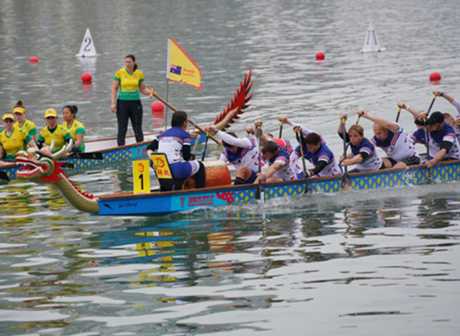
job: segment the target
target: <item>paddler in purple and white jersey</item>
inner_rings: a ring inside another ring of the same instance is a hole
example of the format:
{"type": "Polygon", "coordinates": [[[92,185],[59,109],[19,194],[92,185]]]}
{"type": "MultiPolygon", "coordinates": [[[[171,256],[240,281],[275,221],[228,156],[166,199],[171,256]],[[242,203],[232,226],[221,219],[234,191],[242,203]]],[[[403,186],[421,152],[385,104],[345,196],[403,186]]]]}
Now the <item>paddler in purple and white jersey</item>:
{"type": "MultiPolygon", "coordinates": [[[[424,123],[425,127],[421,127],[411,135],[416,143],[426,144],[428,142],[429,156],[424,163],[425,166],[429,168],[435,165],[442,160],[460,160],[460,146],[454,130],[451,126],[444,122],[444,116],[442,112],[437,111],[432,113],[424,123]],[[428,132],[428,141],[426,138],[428,132]]],[[[424,112],[418,116],[418,120],[426,118],[426,114],[424,112]]]]}
{"type": "Polygon", "coordinates": [[[374,137],[370,140],[374,145],[382,149],[386,154],[388,156],[382,159],[386,168],[405,168],[409,165],[415,165],[420,163],[420,159],[416,151],[414,141],[410,135],[405,132],[397,123],[391,122],[378,117],[366,111],[357,112],[358,116],[369,120],[373,122],[373,127],[374,137]]]}
{"type": "Polygon", "coordinates": [[[157,140],[155,138],[147,148],[148,151],[155,151],[166,154],[170,166],[172,171],[173,178],[176,180],[184,180],[193,176],[196,183],[196,188],[201,188],[205,186],[205,168],[202,162],[196,160],[192,160],[191,147],[193,140],[191,134],[186,131],[188,126],[187,115],[184,111],[176,111],[172,116],[171,127],[159,135],[157,140]]]}
{"type": "Polygon", "coordinates": [[[454,118],[452,115],[448,113],[444,113],[445,121],[448,124],[455,130],[457,139],[460,143],[460,102],[456,101],[453,97],[446,94],[446,93],[438,91],[434,91],[436,92],[433,92],[434,96],[441,97],[445,99],[450,103],[453,105],[456,110],[457,113],[454,118]]]}
{"type": "Polygon", "coordinates": [[[309,175],[312,176],[324,177],[329,176],[336,176],[341,174],[341,172],[334,155],[320,135],[307,128],[304,128],[299,125],[295,125],[290,122],[286,116],[278,118],[281,123],[293,126],[295,134],[302,132],[302,138],[297,140],[299,140],[299,145],[294,149],[290,155],[290,167],[296,178],[299,179],[305,178],[302,166],[299,159],[302,157],[301,144],[304,157],[315,167],[309,170],[309,175]]]}
{"type": "Polygon", "coordinates": [[[349,172],[364,172],[375,171],[384,168],[382,159],[379,157],[375,147],[368,139],[364,137],[364,129],[359,125],[352,125],[347,132],[345,131],[346,115],[342,116],[338,130],[338,133],[342,140],[345,135],[344,140],[350,144],[352,155],[348,154],[347,157],[343,158],[341,162],[342,166],[350,166],[355,165],[354,169],[349,172]]]}
{"type": "Polygon", "coordinates": [[[272,141],[266,142],[261,150],[263,158],[265,162],[265,166],[262,168],[262,172],[257,175],[256,183],[269,183],[284,182],[294,180],[294,175],[290,168],[289,161],[289,154],[276,143],[272,141]]]}
{"type": "Polygon", "coordinates": [[[214,135],[223,142],[224,149],[220,156],[220,160],[232,165],[236,170],[236,176],[234,182],[235,185],[246,184],[251,184],[256,180],[259,169],[259,154],[256,137],[249,132],[245,138],[238,138],[235,133],[218,130],[215,127],[211,126],[205,129],[209,134],[214,135]]]}

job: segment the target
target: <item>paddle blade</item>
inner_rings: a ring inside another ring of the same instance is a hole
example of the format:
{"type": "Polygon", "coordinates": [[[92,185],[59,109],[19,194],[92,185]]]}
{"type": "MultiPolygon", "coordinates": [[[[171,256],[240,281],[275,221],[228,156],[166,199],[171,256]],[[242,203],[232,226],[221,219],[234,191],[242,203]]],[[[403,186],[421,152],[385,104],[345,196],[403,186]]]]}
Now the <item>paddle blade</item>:
{"type": "Polygon", "coordinates": [[[239,87],[236,91],[231,101],[218,116],[214,119],[214,125],[217,129],[224,130],[230,126],[230,124],[237,120],[240,116],[249,106],[249,102],[252,97],[250,91],[252,87],[252,76],[251,71],[247,71],[239,87]]]}
{"type": "Polygon", "coordinates": [[[341,189],[344,191],[350,191],[352,188],[352,182],[350,177],[347,172],[342,176],[341,185],[341,189]]]}

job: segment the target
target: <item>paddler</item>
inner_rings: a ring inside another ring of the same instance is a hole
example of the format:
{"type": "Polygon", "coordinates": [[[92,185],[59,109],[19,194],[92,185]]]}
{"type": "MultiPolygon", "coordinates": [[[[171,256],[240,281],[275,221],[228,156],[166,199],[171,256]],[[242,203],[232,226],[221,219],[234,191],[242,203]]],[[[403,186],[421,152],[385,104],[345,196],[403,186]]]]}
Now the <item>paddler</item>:
{"type": "Polygon", "coordinates": [[[25,135],[29,137],[34,141],[35,141],[37,134],[37,130],[36,126],[34,122],[28,119],[27,120],[26,113],[27,111],[22,100],[19,100],[15,105],[12,110],[13,113],[16,119],[16,121],[15,126],[19,128],[25,135]]]}
{"type": "Polygon", "coordinates": [[[111,102],[111,109],[113,113],[116,113],[118,126],[117,142],[119,146],[125,145],[125,139],[129,119],[131,122],[135,137],[137,143],[142,142],[144,138],[142,127],[142,122],[143,108],[140,98],[140,94],[151,96],[154,91],[150,88],[146,87],[144,83],[144,73],[139,69],[134,55],[130,54],[124,57],[124,67],[120,68],[115,74],[112,81],[111,102]]]}
{"type": "Polygon", "coordinates": [[[361,125],[352,125],[346,133],[346,115],[342,115],[339,126],[338,131],[339,136],[343,139],[350,144],[352,154],[348,154],[346,158],[342,158],[341,165],[344,166],[350,166],[355,165],[355,168],[351,172],[366,172],[379,170],[385,168],[381,158],[377,154],[375,146],[368,139],[364,137],[364,131],[361,125]]]}
{"type": "Polygon", "coordinates": [[[457,139],[460,143],[460,103],[453,98],[453,97],[443,92],[438,91],[434,91],[436,92],[433,92],[434,96],[441,97],[445,99],[451,104],[453,105],[457,112],[456,116],[454,117],[450,114],[448,113],[444,113],[445,121],[448,124],[452,127],[453,127],[456,133],[457,139]]]}
{"type": "Polygon", "coordinates": [[[262,128],[263,123],[261,120],[257,120],[254,124],[254,126],[248,126],[245,131],[249,134],[255,135],[255,130],[257,129],[260,134],[260,145],[263,146],[269,141],[272,141],[278,144],[278,146],[284,150],[289,154],[291,154],[293,150],[291,145],[289,141],[280,137],[276,137],[272,134],[267,132],[264,132],[262,128]]]}
{"type": "Polygon", "coordinates": [[[69,132],[65,130],[62,125],[58,124],[57,116],[57,112],[54,108],[50,108],[45,111],[44,115],[46,126],[41,129],[37,138],[37,144],[39,148],[43,148],[45,151],[49,151],[53,153],[59,151],[65,144],[70,142],[72,138],[69,132]]]}
{"type": "Polygon", "coordinates": [[[428,143],[429,152],[429,156],[424,163],[425,166],[429,168],[444,160],[460,160],[460,146],[454,130],[451,126],[444,122],[444,117],[443,113],[436,111],[431,114],[427,119],[426,117],[426,113],[422,113],[417,116],[418,124],[424,121],[424,125],[417,130],[412,135],[414,141],[425,145],[428,143]],[[428,132],[428,141],[426,140],[427,130],[428,132]]]}
{"type": "Polygon", "coordinates": [[[86,131],[83,123],[76,119],[76,115],[78,111],[78,107],[75,105],[67,105],[63,107],[63,118],[64,122],[62,124],[64,130],[68,132],[71,136],[73,141],[73,146],[71,152],[75,153],[79,153],[84,152],[85,148],[84,141],[84,136],[86,131]]]}
{"type": "MultiPolygon", "coordinates": [[[[176,111],[172,116],[171,123],[171,127],[159,135],[157,139],[153,140],[147,149],[154,152],[157,151],[161,153],[165,153],[172,171],[173,178],[178,184],[182,184],[188,178],[193,176],[195,180],[195,184],[196,188],[200,188],[205,187],[205,168],[203,163],[197,160],[192,160],[191,147],[193,140],[191,134],[187,132],[188,124],[187,114],[182,111],[176,111]]],[[[167,190],[163,188],[161,190],[167,190]]]]}
{"type": "Polygon", "coordinates": [[[411,136],[405,132],[397,123],[391,122],[376,116],[366,111],[357,112],[358,116],[369,120],[373,122],[373,129],[374,135],[371,141],[374,145],[382,149],[388,156],[382,159],[386,168],[405,168],[409,165],[415,165],[420,163],[420,159],[417,154],[414,142],[411,136]]]}
{"type": "Polygon", "coordinates": [[[31,137],[25,134],[19,128],[15,126],[15,118],[13,114],[8,112],[8,113],[3,114],[2,118],[4,125],[4,129],[0,133],[0,159],[9,161],[10,160],[14,160],[17,152],[25,149],[32,139],[31,137]]]}
{"type": "Polygon", "coordinates": [[[265,165],[262,170],[258,175],[255,183],[270,183],[283,182],[290,181],[294,179],[294,175],[291,170],[289,164],[289,154],[276,143],[272,141],[268,141],[261,149],[263,160],[265,161],[265,165]]]}
{"type": "Polygon", "coordinates": [[[313,164],[314,168],[309,170],[309,176],[314,177],[336,176],[341,174],[340,169],[335,159],[334,155],[320,135],[307,128],[291,123],[286,116],[283,116],[278,118],[281,123],[293,126],[293,131],[299,135],[301,131],[302,136],[298,138],[299,144],[290,155],[290,166],[297,179],[305,178],[302,167],[299,162],[303,151],[304,158],[313,164]]]}
{"type": "Polygon", "coordinates": [[[252,132],[248,132],[246,137],[242,138],[238,138],[235,133],[221,131],[211,126],[205,130],[212,135],[215,135],[218,139],[222,141],[224,149],[220,157],[221,160],[234,166],[236,170],[236,176],[234,182],[235,185],[246,184],[251,184],[256,180],[259,169],[259,153],[256,138],[252,132]]]}

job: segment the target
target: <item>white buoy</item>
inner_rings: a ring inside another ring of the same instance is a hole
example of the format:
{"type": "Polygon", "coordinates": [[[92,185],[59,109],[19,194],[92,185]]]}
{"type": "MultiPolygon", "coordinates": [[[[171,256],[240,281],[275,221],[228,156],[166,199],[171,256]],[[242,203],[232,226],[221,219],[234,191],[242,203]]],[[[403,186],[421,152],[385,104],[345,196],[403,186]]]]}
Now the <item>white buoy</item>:
{"type": "Polygon", "coordinates": [[[380,52],[385,50],[385,48],[381,46],[377,38],[377,36],[374,28],[372,24],[373,23],[370,23],[367,31],[366,34],[363,47],[360,52],[380,52]]]}
{"type": "Polygon", "coordinates": [[[97,55],[96,50],[94,45],[94,41],[90,32],[89,28],[87,28],[83,39],[81,45],[79,53],[75,56],[82,57],[96,57],[97,55]]]}

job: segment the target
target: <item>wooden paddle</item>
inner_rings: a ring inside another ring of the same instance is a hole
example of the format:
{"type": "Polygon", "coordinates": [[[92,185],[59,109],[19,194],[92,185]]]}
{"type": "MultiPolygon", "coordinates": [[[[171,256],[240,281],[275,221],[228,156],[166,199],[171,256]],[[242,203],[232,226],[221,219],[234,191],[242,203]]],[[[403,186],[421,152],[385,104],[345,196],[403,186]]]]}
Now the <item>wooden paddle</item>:
{"type": "Polygon", "coordinates": [[[398,106],[398,109],[396,118],[395,122],[398,123],[399,121],[400,116],[401,112],[401,107],[398,106]]]}
{"type": "MultiPolygon", "coordinates": [[[[428,130],[425,124],[425,129],[426,145],[426,150],[427,148],[426,156],[428,160],[430,155],[429,150],[429,145],[430,135],[428,130]]],[[[429,115],[433,106],[437,96],[435,94],[431,102],[427,111],[426,121],[427,120],[428,120],[429,115]]]]}
{"type": "MultiPolygon", "coordinates": [[[[341,185],[342,189],[349,189],[351,186],[351,179],[349,175],[348,174],[348,166],[344,166],[340,165],[343,167],[343,172],[341,181],[341,185]]],[[[345,160],[347,153],[348,145],[346,140],[347,138],[346,126],[345,125],[346,121],[346,117],[342,117],[341,122],[343,125],[342,139],[343,141],[343,157],[345,160]]]]}
{"type": "Polygon", "coordinates": [[[301,129],[299,129],[295,131],[296,135],[296,138],[299,143],[299,147],[302,161],[302,165],[304,176],[305,179],[309,177],[308,173],[307,172],[304,154],[303,145],[304,142],[303,133],[301,129]]]}
{"type": "MultiPolygon", "coordinates": [[[[218,139],[213,136],[209,134],[202,128],[190,119],[188,117],[188,123],[190,123],[190,124],[201,132],[205,134],[216,143],[220,145],[221,143],[218,139]]],[[[151,95],[156,98],[169,108],[174,112],[177,112],[177,109],[172,105],[160,96],[153,90],[151,90],[151,95]]]]}

